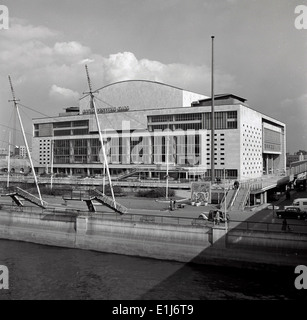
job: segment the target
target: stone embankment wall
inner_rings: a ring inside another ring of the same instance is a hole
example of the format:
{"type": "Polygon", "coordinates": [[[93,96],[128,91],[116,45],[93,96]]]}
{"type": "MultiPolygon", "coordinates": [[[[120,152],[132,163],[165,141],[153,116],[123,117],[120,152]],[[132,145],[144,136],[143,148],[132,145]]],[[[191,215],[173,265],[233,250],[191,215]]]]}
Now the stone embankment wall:
{"type": "Polygon", "coordinates": [[[76,248],[104,252],[184,262],[242,267],[253,267],[257,265],[292,266],[307,263],[307,234],[286,234],[279,232],[252,231],[231,229],[227,234],[223,226],[210,228],[190,225],[183,225],[161,224],[149,222],[134,221],[121,219],[113,220],[101,217],[93,217],[81,216],[75,217],[64,214],[33,213],[0,210],[0,239],[6,239],[17,240],[62,247],[76,248]]]}
{"type": "Polygon", "coordinates": [[[184,226],[180,225],[162,224],[117,220],[111,220],[99,218],[81,216],[77,217],[70,217],[66,215],[42,214],[11,211],[2,211],[0,213],[0,238],[25,241],[49,245],[94,250],[105,252],[139,256],[146,257],[187,262],[191,260],[212,244],[212,233],[210,228],[195,227],[188,225],[184,226]]]}

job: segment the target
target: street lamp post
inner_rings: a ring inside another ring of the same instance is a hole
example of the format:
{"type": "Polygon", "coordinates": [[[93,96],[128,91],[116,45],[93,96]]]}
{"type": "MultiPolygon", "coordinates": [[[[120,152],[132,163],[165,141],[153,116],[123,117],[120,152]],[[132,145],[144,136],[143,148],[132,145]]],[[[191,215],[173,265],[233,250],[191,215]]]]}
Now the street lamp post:
{"type": "Polygon", "coordinates": [[[168,122],[167,129],[168,129],[166,135],[166,167],[166,199],[170,198],[169,197],[169,165],[169,158],[168,160],[169,154],[169,138],[170,140],[169,133],[169,124],[168,122]]]}
{"type": "Polygon", "coordinates": [[[227,208],[226,193],[226,170],[224,167],[224,197],[225,201],[224,199],[225,213],[225,225],[226,231],[228,227],[227,220],[227,208]]]}
{"type": "Polygon", "coordinates": [[[212,185],[215,181],[215,165],[214,160],[215,162],[214,153],[214,143],[215,123],[215,115],[214,110],[215,106],[214,105],[215,101],[214,96],[214,36],[211,36],[212,42],[212,52],[211,71],[211,177],[212,185]]]}

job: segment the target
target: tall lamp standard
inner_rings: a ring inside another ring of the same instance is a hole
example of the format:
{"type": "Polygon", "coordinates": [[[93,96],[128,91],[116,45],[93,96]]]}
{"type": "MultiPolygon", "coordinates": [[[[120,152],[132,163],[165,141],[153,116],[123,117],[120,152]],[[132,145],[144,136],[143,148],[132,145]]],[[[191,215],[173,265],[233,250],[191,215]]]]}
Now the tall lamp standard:
{"type": "Polygon", "coordinates": [[[226,170],[224,167],[224,199],[225,199],[224,203],[225,209],[224,207],[225,211],[225,225],[226,231],[228,227],[227,218],[227,208],[226,193],[226,170]]]}
{"type": "Polygon", "coordinates": [[[166,199],[170,198],[169,197],[169,138],[170,140],[169,133],[169,122],[167,126],[167,127],[166,142],[166,174],[166,199]]]}
{"type": "Polygon", "coordinates": [[[214,105],[215,101],[214,96],[214,36],[211,36],[212,42],[212,52],[211,71],[211,103],[212,101],[211,108],[211,177],[212,185],[215,181],[215,165],[214,160],[215,162],[214,153],[214,142],[215,124],[215,120],[214,105]]]}

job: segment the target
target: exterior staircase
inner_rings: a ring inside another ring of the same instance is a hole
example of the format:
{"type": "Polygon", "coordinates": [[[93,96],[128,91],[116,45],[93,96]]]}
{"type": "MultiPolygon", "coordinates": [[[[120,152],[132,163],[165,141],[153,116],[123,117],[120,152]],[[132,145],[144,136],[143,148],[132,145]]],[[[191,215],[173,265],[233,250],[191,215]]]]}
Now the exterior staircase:
{"type": "Polygon", "coordinates": [[[23,204],[19,198],[22,198],[36,205],[45,209],[48,205],[49,204],[45,201],[41,200],[37,197],[26,191],[18,187],[16,187],[16,189],[13,193],[7,194],[8,197],[9,195],[18,206],[23,206],[23,204]]]}
{"type": "Polygon", "coordinates": [[[226,198],[224,197],[220,205],[221,210],[224,210],[225,208],[225,200],[226,202],[226,209],[229,210],[232,204],[232,202],[236,194],[236,190],[232,189],[228,190],[228,191],[226,195],[226,198]]]}
{"type": "Polygon", "coordinates": [[[134,174],[140,170],[136,168],[137,169],[134,169],[128,172],[122,174],[117,177],[117,180],[122,180],[133,175],[134,174]]]}
{"type": "Polygon", "coordinates": [[[233,204],[231,208],[231,211],[240,211],[244,210],[245,207],[250,193],[250,187],[246,187],[248,188],[240,188],[237,190],[237,194],[233,204]]]}
{"type": "Polygon", "coordinates": [[[124,214],[128,212],[128,209],[124,206],[115,201],[113,201],[113,199],[107,196],[98,190],[96,189],[94,189],[89,192],[91,199],[89,200],[96,200],[96,201],[101,203],[118,213],[120,214],[124,214]]]}

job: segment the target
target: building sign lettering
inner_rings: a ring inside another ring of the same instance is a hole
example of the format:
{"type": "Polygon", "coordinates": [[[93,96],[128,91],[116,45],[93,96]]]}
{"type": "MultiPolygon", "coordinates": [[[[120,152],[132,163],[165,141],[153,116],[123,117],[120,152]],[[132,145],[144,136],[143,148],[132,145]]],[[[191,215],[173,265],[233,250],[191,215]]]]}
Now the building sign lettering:
{"type": "MultiPolygon", "coordinates": [[[[101,108],[97,108],[97,113],[109,113],[124,112],[129,111],[129,106],[119,106],[121,107],[117,107],[101,108]]],[[[85,109],[87,110],[83,110],[83,114],[94,114],[94,109],[85,109]]]]}

